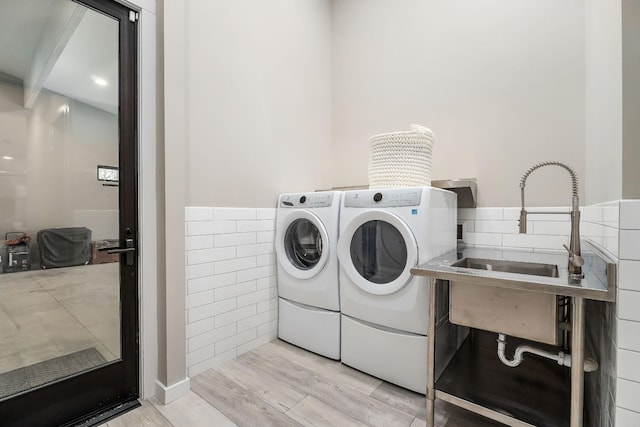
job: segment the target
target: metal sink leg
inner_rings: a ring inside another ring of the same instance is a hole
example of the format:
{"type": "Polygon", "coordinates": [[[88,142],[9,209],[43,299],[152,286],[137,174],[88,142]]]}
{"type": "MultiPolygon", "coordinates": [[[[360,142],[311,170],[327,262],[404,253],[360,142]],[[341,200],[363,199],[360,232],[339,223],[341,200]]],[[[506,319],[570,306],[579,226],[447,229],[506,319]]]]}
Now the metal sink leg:
{"type": "Polygon", "coordinates": [[[584,383],[584,373],[583,369],[584,359],[584,340],[585,318],[584,312],[585,306],[584,298],[580,297],[572,297],[572,351],[571,384],[571,427],[583,427],[583,405],[584,383]]]}
{"type": "Polygon", "coordinates": [[[427,427],[434,426],[435,418],[435,352],[436,348],[435,341],[436,326],[435,324],[436,302],[436,278],[429,278],[429,314],[428,325],[427,348],[427,379],[426,402],[427,407],[426,416],[426,423],[427,427]]]}

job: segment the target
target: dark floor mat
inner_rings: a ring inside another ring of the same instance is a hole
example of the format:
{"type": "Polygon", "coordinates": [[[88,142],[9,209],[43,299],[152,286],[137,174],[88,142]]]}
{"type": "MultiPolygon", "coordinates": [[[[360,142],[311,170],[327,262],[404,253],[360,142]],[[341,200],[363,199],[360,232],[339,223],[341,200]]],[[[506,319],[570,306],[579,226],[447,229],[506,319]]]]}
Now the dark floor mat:
{"type": "Polygon", "coordinates": [[[105,363],[106,359],[102,355],[96,348],[92,347],[77,352],[58,357],[42,362],[0,374],[0,399],[25,391],[31,388],[35,387],[87,370],[105,363]]]}

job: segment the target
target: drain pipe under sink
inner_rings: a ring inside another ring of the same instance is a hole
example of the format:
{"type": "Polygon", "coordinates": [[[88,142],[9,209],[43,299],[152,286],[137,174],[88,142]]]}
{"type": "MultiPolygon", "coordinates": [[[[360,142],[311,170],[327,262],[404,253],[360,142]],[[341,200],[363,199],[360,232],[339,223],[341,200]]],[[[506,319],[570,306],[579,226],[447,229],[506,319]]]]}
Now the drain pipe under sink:
{"type": "MultiPolygon", "coordinates": [[[[506,343],[506,336],[503,334],[498,334],[498,341],[497,354],[502,363],[510,367],[516,367],[520,365],[524,359],[524,353],[530,353],[556,361],[559,365],[569,367],[571,366],[571,355],[560,351],[557,355],[553,353],[546,351],[527,345],[521,345],[517,347],[514,353],[513,359],[509,360],[505,355],[506,343]]],[[[594,360],[590,358],[584,358],[584,372],[591,372],[598,369],[598,363],[594,360]]]]}

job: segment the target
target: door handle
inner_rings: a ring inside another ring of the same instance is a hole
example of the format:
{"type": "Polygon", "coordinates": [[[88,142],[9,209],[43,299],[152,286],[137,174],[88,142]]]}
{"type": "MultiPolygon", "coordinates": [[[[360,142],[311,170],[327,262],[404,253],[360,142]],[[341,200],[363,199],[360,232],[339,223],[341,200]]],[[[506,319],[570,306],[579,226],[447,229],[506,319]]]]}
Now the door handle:
{"type": "Polygon", "coordinates": [[[125,241],[125,248],[107,248],[106,251],[109,254],[117,254],[126,253],[126,266],[130,266],[134,265],[134,254],[137,249],[134,243],[134,239],[128,238],[125,241]]]}

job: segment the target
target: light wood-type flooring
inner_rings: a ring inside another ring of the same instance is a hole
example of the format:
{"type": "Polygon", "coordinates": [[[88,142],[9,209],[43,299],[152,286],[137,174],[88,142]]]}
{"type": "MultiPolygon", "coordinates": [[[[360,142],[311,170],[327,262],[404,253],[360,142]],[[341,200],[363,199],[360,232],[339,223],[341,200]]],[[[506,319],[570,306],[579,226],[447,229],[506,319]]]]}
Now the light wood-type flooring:
{"type": "MultiPolygon", "coordinates": [[[[311,353],[282,341],[276,340],[214,368],[191,378],[191,393],[167,405],[162,405],[154,399],[143,401],[141,407],[108,422],[107,427],[124,427],[153,426],[165,427],[236,426],[341,426],[404,426],[411,427],[424,426],[426,410],[424,396],[392,385],[342,364],[311,353]]],[[[488,427],[502,425],[437,400],[436,407],[436,426],[441,427],[488,427]]]]}

